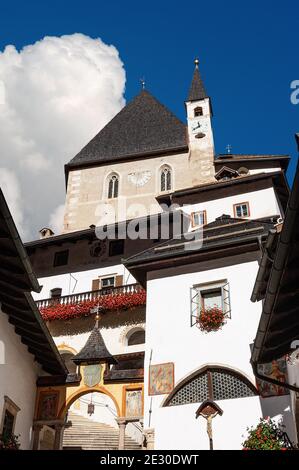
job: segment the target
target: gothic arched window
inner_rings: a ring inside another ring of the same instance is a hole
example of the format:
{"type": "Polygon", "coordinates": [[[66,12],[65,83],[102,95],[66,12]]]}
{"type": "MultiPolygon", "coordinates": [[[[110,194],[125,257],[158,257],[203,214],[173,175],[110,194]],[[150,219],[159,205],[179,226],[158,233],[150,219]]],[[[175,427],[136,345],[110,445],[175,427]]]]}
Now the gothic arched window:
{"type": "Polygon", "coordinates": [[[108,178],[108,197],[109,199],[118,197],[119,189],[119,178],[117,174],[113,173],[108,178]]]}
{"type": "Polygon", "coordinates": [[[161,192],[168,191],[172,189],[172,172],[170,167],[166,165],[165,166],[161,168],[160,177],[160,190],[161,192]]]}

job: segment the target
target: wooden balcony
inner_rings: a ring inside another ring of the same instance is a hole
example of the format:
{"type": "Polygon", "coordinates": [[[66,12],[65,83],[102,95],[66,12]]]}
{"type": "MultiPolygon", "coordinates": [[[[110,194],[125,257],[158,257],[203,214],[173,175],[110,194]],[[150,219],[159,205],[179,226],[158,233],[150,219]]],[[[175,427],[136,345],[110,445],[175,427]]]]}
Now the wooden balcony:
{"type": "Polygon", "coordinates": [[[136,293],[142,292],[144,289],[139,284],[135,283],[116,287],[109,287],[98,290],[90,291],[74,294],[66,295],[58,297],[53,298],[49,298],[36,301],[38,308],[41,309],[55,305],[69,305],[76,304],[81,302],[93,300],[99,297],[109,295],[114,295],[136,293]]]}

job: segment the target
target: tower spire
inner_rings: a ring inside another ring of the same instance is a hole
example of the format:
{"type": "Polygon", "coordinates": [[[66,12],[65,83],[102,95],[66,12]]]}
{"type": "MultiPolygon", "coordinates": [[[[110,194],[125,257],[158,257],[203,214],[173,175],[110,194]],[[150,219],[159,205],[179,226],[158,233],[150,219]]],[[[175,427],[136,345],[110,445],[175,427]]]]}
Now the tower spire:
{"type": "Polygon", "coordinates": [[[204,85],[199,72],[199,60],[197,57],[194,61],[195,67],[192,80],[191,85],[188,96],[187,101],[195,101],[207,98],[208,97],[205,90],[204,85]]]}

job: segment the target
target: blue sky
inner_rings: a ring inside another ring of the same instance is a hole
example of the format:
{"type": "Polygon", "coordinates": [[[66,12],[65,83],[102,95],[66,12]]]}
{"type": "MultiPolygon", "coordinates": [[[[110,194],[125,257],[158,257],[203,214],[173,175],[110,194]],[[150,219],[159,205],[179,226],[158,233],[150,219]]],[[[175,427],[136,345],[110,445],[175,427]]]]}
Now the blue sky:
{"type": "Polygon", "coordinates": [[[298,61],[299,4],[296,0],[277,1],[206,1],[198,0],[193,2],[152,0],[148,2],[131,0],[124,1],[76,0],[12,1],[0,5],[0,49],[9,44],[13,44],[19,49],[48,35],[60,35],[80,32],[95,38],[99,37],[105,42],[116,46],[124,63],[127,76],[126,99],[131,99],[140,89],[139,78],[145,75],[148,89],[183,120],[185,119],[184,103],[193,72],[193,60],[196,55],[200,57],[200,69],[208,92],[212,99],[214,114],[214,134],[217,153],[225,153],[227,144],[231,144],[234,153],[275,153],[290,154],[293,159],[289,176],[291,181],[297,153],[293,134],[299,131],[299,105],[293,105],[290,100],[290,83],[299,78],[298,61]]]}

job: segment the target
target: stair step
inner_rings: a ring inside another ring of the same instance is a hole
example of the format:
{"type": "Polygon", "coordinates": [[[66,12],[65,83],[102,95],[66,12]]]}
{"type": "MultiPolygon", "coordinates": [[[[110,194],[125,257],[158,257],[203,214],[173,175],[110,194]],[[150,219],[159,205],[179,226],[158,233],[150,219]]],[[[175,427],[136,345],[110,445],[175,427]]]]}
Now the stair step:
{"type": "MultiPolygon", "coordinates": [[[[68,412],[68,422],[72,425],[65,427],[63,442],[63,447],[65,450],[75,448],[73,449],[92,450],[117,450],[118,446],[119,432],[117,428],[104,423],[98,423],[86,417],[78,415],[73,412],[68,412]]],[[[141,447],[134,439],[129,436],[125,436],[125,448],[132,450],[139,450],[141,447]]]]}

